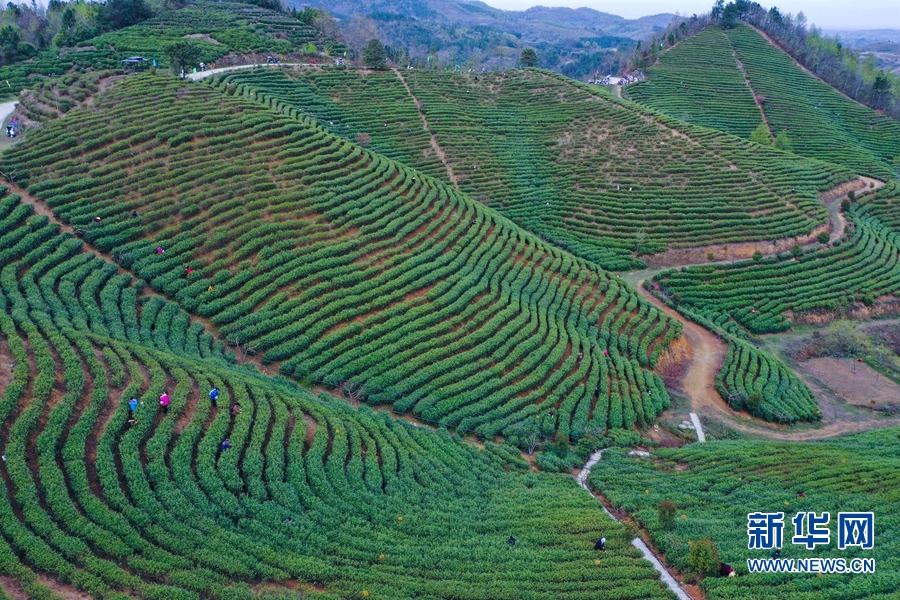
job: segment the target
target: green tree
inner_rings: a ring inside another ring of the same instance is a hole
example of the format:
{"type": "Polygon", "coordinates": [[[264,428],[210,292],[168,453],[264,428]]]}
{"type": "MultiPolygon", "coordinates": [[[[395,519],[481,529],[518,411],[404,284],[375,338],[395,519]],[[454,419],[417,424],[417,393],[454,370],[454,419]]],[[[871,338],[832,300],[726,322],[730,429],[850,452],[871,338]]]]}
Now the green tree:
{"type": "Polygon", "coordinates": [[[760,144],[765,145],[771,145],[772,141],[768,130],[765,124],[761,124],[751,133],[750,141],[760,144]]]}
{"type": "Polygon", "coordinates": [[[752,258],[754,262],[759,262],[763,259],[763,254],[759,251],[755,251],[752,257],[752,258]]]}
{"type": "Polygon", "coordinates": [[[386,56],[384,47],[378,39],[372,38],[366,45],[363,50],[363,63],[367,66],[374,69],[384,69],[386,66],[386,56]]]}
{"type": "Polygon", "coordinates": [[[119,29],[133,25],[149,18],[153,16],[153,10],[142,0],[107,0],[107,2],[101,6],[99,18],[101,27],[108,29],[119,29]]]}
{"type": "Polygon", "coordinates": [[[176,73],[189,66],[199,62],[202,52],[200,47],[188,41],[178,41],[170,44],[166,48],[166,53],[169,58],[172,70],[176,73]]]}
{"type": "Polygon", "coordinates": [[[782,131],[777,134],[774,145],[778,149],[786,151],[792,151],[792,142],[786,132],[782,131]]]}
{"type": "Polygon", "coordinates": [[[658,506],[658,521],[663,530],[670,531],[674,526],[676,518],[677,507],[672,501],[663,501],[658,506]]]}
{"type": "Polygon", "coordinates": [[[699,575],[712,575],[718,572],[721,563],[715,543],[709,537],[695,541],[691,546],[688,555],[688,563],[691,570],[699,575]]]}
{"type": "Polygon", "coordinates": [[[749,412],[754,415],[758,414],[760,410],[762,404],[763,398],[762,394],[758,392],[751,392],[747,398],[746,403],[749,412]]]}
{"type": "Polygon", "coordinates": [[[534,49],[526,48],[522,52],[520,56],[520,63],[522,67],[538,67],[538,58],[537,54],[534,49]]]}
{"type": "Polygon", "coordinates": [[[308,26],[313,26],[319,15],[319,10],[308,6],[298,12],[296,9],[292,10],[292,15],[298,20],[308,26]]]}
{"type": "Polygon", "coordinates": [[[542,440],[541,426],[539,418],[526,419],[512,427],[509,432],[509,440],[515,445],[522,449],[527,451],[529,455],[533,454],[540,444],[542,440]]]}
{"type": "Polygon", "coordinates": [[[3,64],[9,64],[19,59],[19,46],[21,43],[21,37],[19,29],[12,25],[7,24],[0,28],[0,54],[3,54],[0,58],[3,64]]]}

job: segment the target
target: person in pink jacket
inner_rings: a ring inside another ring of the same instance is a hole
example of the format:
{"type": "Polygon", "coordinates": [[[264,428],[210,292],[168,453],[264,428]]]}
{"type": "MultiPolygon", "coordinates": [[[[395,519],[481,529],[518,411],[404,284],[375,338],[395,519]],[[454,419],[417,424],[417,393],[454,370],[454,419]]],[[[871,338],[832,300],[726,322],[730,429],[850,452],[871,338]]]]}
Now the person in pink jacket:
{"type": "Polygon", "coordinates": [[[169,403],[169,398],[168,394],[164,392],[159,399],[160,406],[162,407],[164,413],[168,415],[169,403]]]}

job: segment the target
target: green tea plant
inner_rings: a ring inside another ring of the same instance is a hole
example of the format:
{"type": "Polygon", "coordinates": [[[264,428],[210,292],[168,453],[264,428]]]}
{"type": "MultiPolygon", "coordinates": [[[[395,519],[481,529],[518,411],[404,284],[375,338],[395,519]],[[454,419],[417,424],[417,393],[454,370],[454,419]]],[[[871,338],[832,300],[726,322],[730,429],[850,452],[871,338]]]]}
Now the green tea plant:
{"type": "Polygon", "coordinates": [[[217,82],[299,111],[327,130],[354,142],[363,133],[374,149],[447,181],[447,164],[461,190],[557,246],[611,269],[631,269],[643,264],[639,257],[673,248],[755,240],[772,240],[808,234],[827,217],[817,194],[853,177],[845,168],[804,159],[690,125],[611,97],[597,89],[548,72],[529,70],[489,74],[457,74],[413,70],[395,74],[319,68],[254,73],[246,71],[227,75],[217,82]],[[436,153],[420,120],[423,115],[443,155],[436,153]]]}
{"type": "Polygon", "coordinates": [[[670,598],[654,570],[630,544],[624,532],[570,476],[533,473],[514,447],[489,443],[482,449],[446,432],[417,426],[323,394],[315,395],[284,379],[236,364],[234,353],[170,300],[145,293],[145,286],[113,264],[83,250],[85,245],[11,194],[0,197],[0,329],[4,353],[0,416],[6,425],[0,432],[0,573],[15,580],[31,598],[58,598],[44,583],[63,583],[91,596],[104,598],[253,600],[261,583],[269,599],[318,598],[521,598],[670,598]],[[600,566],[592,542],[600,535],[609,540],[600,566]],[[171,400],[165,412],[156,401],[165,392],[171,400]],[[220,389],[217,407],[211,403],[207,390],[220,389]]]}
{"type": "Polygon", "coordinates": [[[588,427],[615,428],[649,424],[670,401],[662,381],[650,370],[668,343],[680,335],[680,326],[593,264],[536,239],[503,217],[444,184],[310,125],[307,117],[259,92],[245,91],[254,98],[229,97],[223,90],[149,74],[116,84],[88,110],[75,110],[41,128],[3,157],[3,173],[21,173],[18,180],[99,250],[112,252],[150,286],[218,327],[223,337],[286,374],[356,390],[362,398],[439,424],[491,438],[523,420],[544,417],[547,431],[577,440],[588,427]]]}

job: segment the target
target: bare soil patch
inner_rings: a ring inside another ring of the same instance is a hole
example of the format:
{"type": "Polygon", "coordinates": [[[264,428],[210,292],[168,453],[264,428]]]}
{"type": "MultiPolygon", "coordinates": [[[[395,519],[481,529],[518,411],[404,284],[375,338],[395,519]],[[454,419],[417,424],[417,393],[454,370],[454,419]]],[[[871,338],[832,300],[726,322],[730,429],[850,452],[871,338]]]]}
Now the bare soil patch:
{"type": "Polygon", "coordinates": [[[213,44],[222,45],[222,43],[217,40],[210,35],[201,33],[194,34],[183,35],[183,39],[192,39],[201,40],[213,44]]]}
{"type": "Polygon", "coordinates": [[[66,600],[93,600],[92,596],[82,592],[70,585],[62,583],[44,575],[38,575],[37,581],[66,600]]]}
{"type": "Polygon", "coordinates": [[[19,583],[9,576],[0,575],[0,589],[13,600],[29,600],[29,596],[24,590],[19,583]]]}
{"type": "Polygon", "coordinates": [[[0,393],[2,393],[11,382],[13,378],[13,371],[15,367],[15,361],[13,358],[7,342],[5,339],[0,339],[0,393]]]}
{"type": "Polygon", "coordinates": [[[856,405],[874,407],[882,405],[900,403],[900,385],[882,375],[864,363],[860,363],[852,359],[843,359],[823,357],[799,363],[799,368],[820,380],[837,395],[848,402],[856,405]]]}

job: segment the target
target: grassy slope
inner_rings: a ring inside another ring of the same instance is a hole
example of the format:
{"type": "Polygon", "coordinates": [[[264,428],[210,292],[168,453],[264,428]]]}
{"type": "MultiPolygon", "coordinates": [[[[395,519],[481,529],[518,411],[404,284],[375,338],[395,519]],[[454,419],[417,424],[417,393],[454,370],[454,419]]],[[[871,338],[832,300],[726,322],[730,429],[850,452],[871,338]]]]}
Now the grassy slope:
{"type": "Polygon", "coordinates": [[[115,85],[87,111],[76,110],[47,125],[3,157],[4,167],[26,173],[30,192],[45,200],[62,219],[87,231],[86,239],[103,250],[111,250],[155,289],[179,301],[187,310],[212,319],[225,337],[253,347],[285,372],[335,385],[347,382],[363,387],[371,397],[428,420],[491,436],[524,419],[544,414],[546,431],[579,437],[588,426],[617,427],[650,422],[669,402],[662,381],[647,369],[680,329],[632,291],[593,265],[537,240],[504,218],[434,180],[256,103],[229,96],[209,87],[146,74],[115,85]]]}
{"type": "Polygon", "coordinates": [[[758,32],[746,25],[740,25],[732,30],[708,29],[667,52],[658,64],[647,70],[649,81],[630,88],[628,94],[635,100],[687,121],[710,126],[748,137],[751,131],[751,106],[754,102],[751,92],[738,93],[736,86],[744,77],[732,55],[732,51],[742,63],[754,94],[763,96],[766,119],[773,135],[786,131],[793,143],[793,151],[801,155],[820,159],[843,165],[859,173],[883,179],[897,176],[900,153],[900,123],[851,100],[798,66],[789,56],[767,42],[758,32]]]}
{"type": "Polygon", "coordinates": [[[758,442],[716,442],[654,452],[653,461],[635,460],[615,451],[604,452],[603,460],[591,471],[590,484],[602,492],[618,508],[631,512],[648,531],[669,564],[686,569],[689,544],[701,538],[710,538],[717,544],[721,558],[738,572],[738,578],[709,577],[701,584],[710,600],[734,600],[779,597],[788,600],[886,599],[896,596],[898,530],[900,526],[896,510],[900,464],[897,458],[898,432],[897,428],[810,444],[758,442]],[[746,558],[768,558],[770,551],[748,550],[747,514],[755,511],[785,513],[783,558],[876,558],[876,574],[853,575],[748,575],[746,558]],[[836,550],[837,512],[875,511],[875,550],[836,550]],[[792,518],[799,511],[831,511],[831,544],[812,551],[791,544],[793,532],[792,518]],[[657,505],[664,500],[679,506],[674,530],[662,531],[657,518],[657,505]]]}
{"type": "MultiPolygon", "coordinates": [[[[815,194],[850,177],[844,169],[761,148],[703,128],[692,127],[611,98],[595,89],[546,72],[526,70],[484,75],[453,74],[418,71],[403,73],[463,191],[558,245],[610,268],[632,268],[635,248],[647,253],[677,247],[790,237],[811,231],[826,215],[815,194]]],[[[330,69],[286,73],[234,73],[223,80],[262,93],[314,117],[324,128],[353,140],[361,132],[370,135],[372,147],[436,175],[446,177],[445,168],[431,148],[412,98],[404,99],[403,81],[389,73],[367,74],[330,69]]]]}

